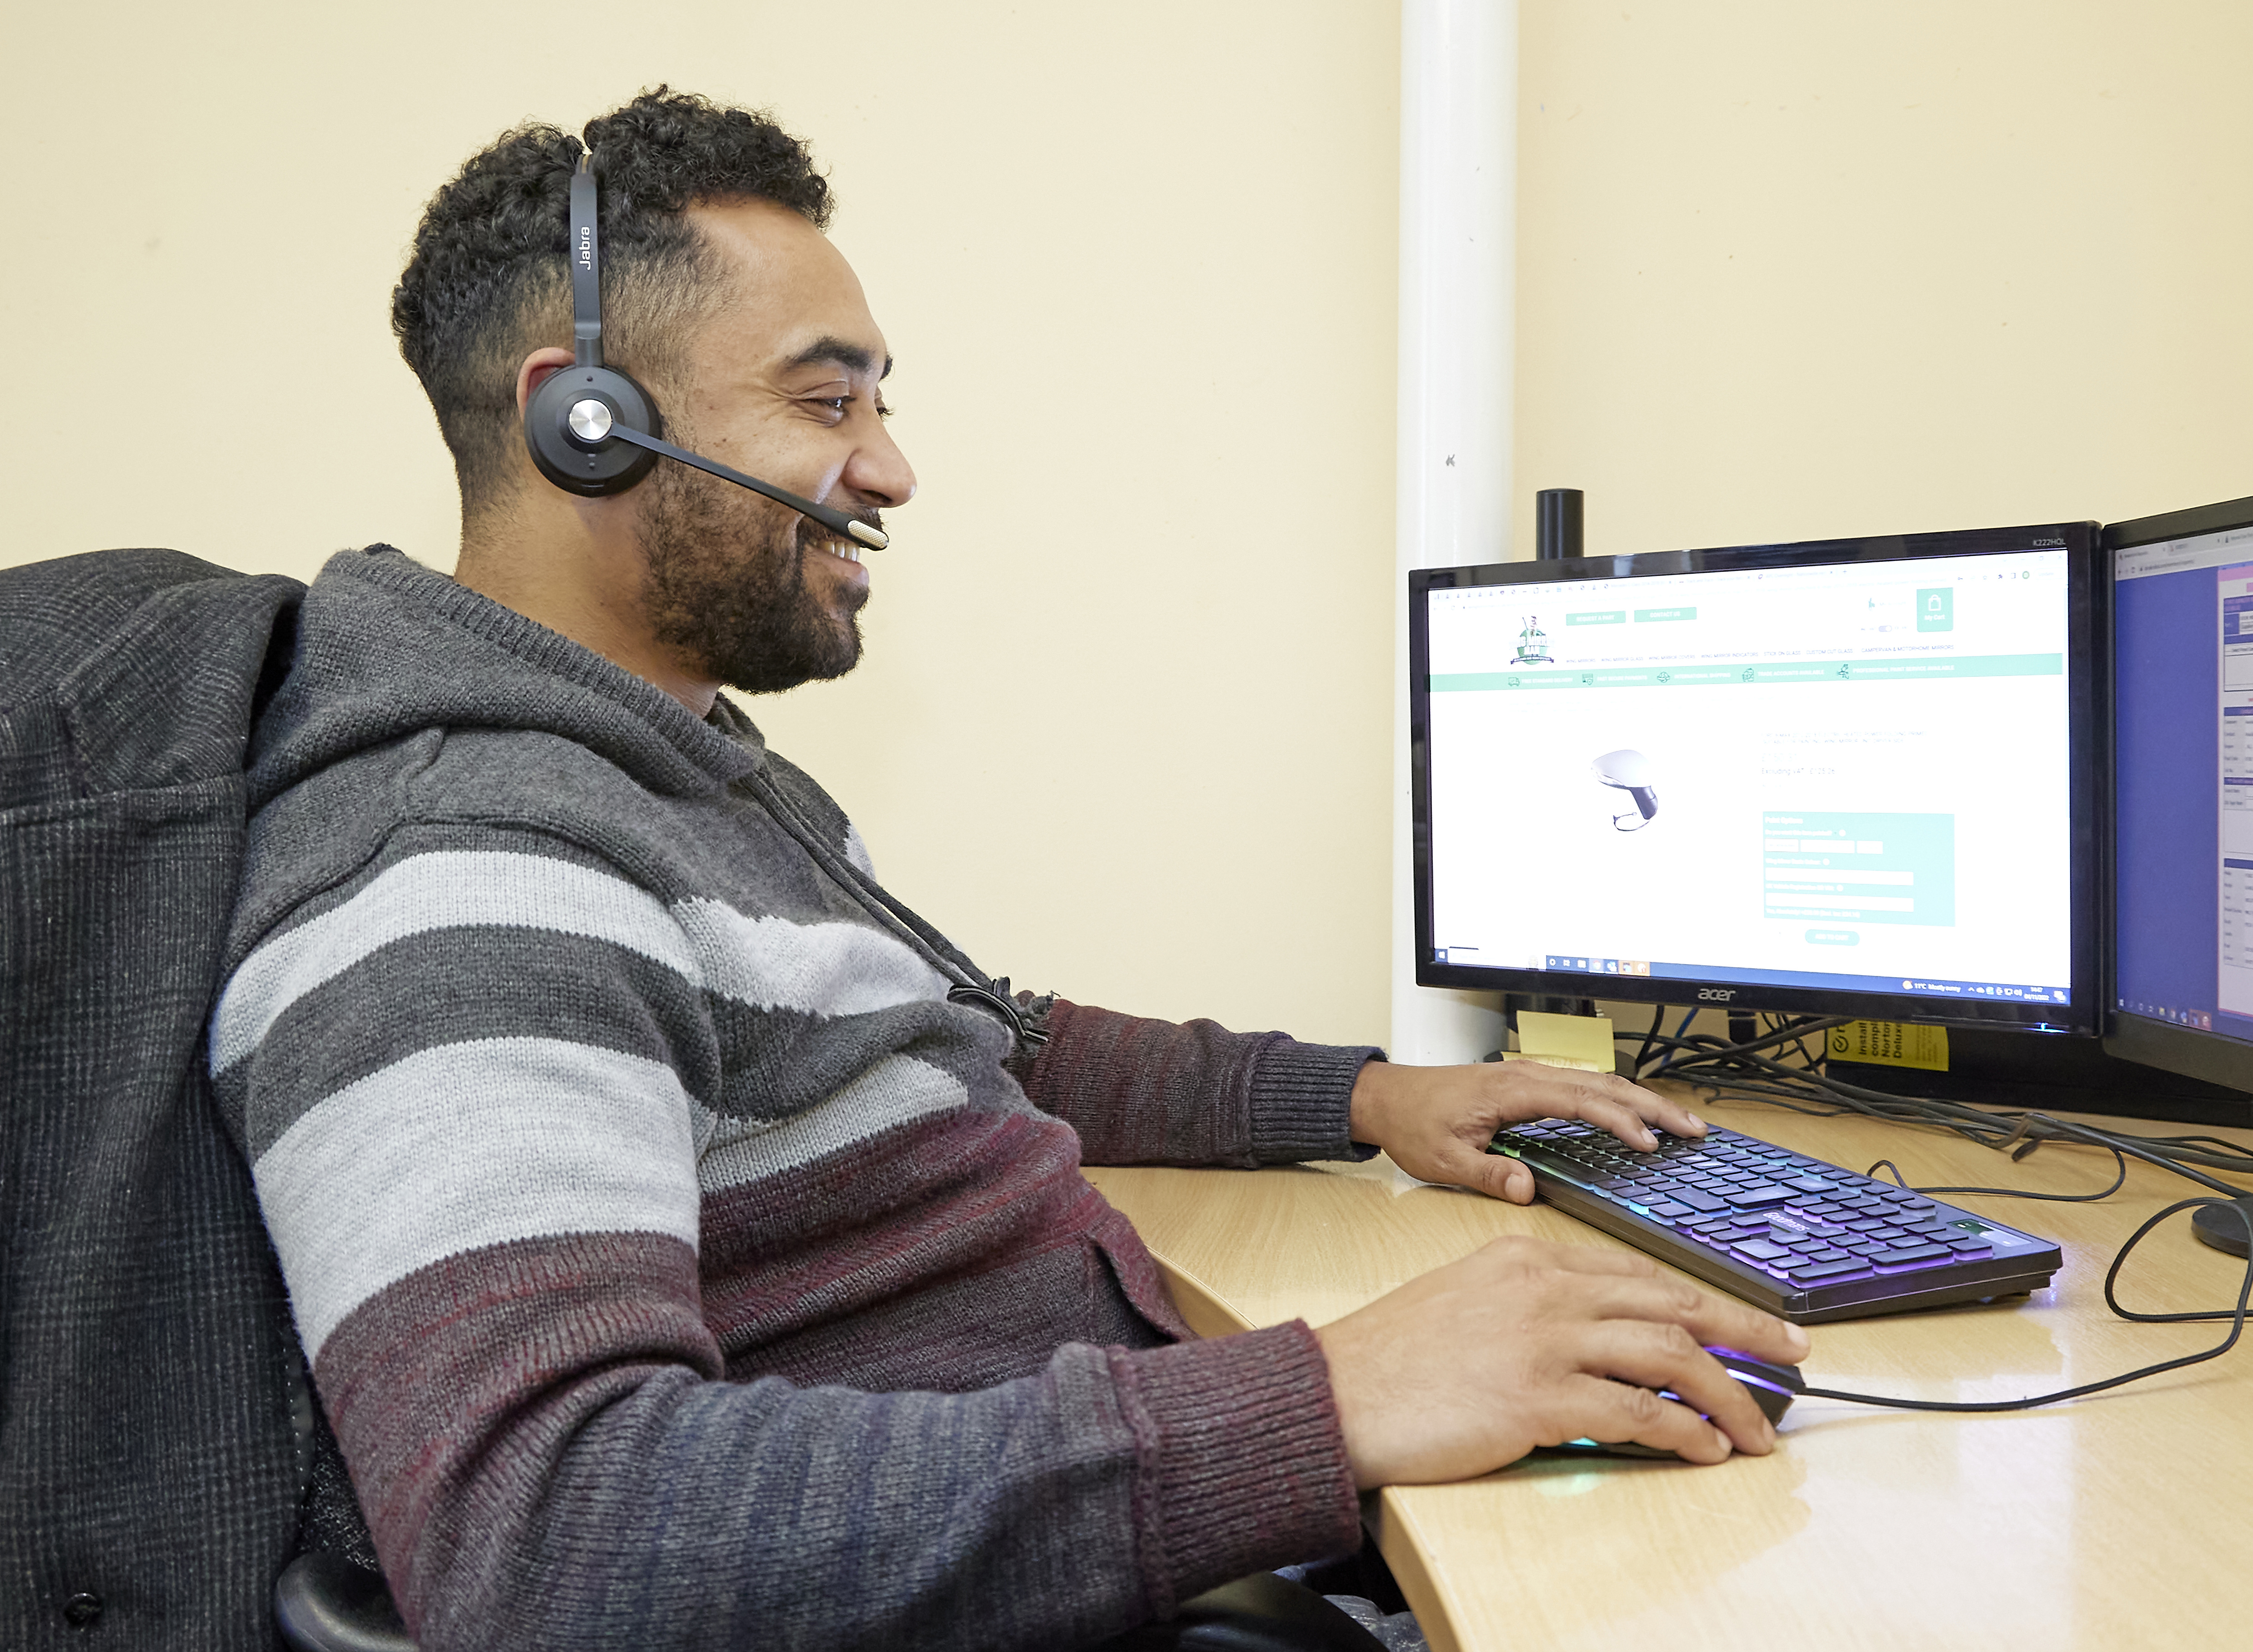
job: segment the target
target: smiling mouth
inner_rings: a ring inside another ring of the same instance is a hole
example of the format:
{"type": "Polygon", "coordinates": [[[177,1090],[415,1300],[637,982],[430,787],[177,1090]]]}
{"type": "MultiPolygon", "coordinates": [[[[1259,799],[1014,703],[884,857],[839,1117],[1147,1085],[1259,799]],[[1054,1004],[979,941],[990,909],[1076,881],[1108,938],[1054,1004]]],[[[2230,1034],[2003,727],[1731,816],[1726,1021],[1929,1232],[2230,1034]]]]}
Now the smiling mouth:
{"type": "Polygon", "coordinates": [[[801,534],[801,542],[805,548],[858,565],[861,563],[862,547],[857,541],[828,533],[827,530],[815,526],[813,533],[801,534]]]}

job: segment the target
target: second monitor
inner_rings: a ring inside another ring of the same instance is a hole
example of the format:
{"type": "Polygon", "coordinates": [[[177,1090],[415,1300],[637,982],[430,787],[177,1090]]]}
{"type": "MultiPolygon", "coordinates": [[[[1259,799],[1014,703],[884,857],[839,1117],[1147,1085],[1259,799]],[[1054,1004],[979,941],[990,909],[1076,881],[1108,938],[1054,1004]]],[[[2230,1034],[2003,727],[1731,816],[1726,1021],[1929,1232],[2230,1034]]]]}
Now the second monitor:
{"type": "Polygon", "coordinates": [[[1426,985],[2095,1032],[2099,1014],[2097,910],[2101,739],[2095,666],[2100,594],[2094,524],[2065,525],[1426,570],[1411,575],[1412,727],[1414,756],[1419,981],[1426,985]]]}

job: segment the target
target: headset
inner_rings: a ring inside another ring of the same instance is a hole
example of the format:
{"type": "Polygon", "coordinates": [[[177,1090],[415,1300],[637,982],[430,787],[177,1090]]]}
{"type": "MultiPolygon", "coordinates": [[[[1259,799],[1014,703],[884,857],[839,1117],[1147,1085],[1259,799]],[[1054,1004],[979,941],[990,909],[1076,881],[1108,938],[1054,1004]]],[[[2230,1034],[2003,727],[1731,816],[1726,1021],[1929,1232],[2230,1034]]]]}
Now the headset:
{"type": "Polygon", "coordinates": [[[603,364],[597,192],[590,151],[584,152],[569,186],[570,240],[568,252],[573,288],[575,365],[550,374],[533,393],[525,409],[525,434],[530,454],[542,475],[565,491],[589,498],[621,494],[641,482],[662,456],[768,497],[841,536],[877,550],[888,546],[888,534],[864,521],[662,441],[662,419],[652,396],[631,374],[603,364]]]}

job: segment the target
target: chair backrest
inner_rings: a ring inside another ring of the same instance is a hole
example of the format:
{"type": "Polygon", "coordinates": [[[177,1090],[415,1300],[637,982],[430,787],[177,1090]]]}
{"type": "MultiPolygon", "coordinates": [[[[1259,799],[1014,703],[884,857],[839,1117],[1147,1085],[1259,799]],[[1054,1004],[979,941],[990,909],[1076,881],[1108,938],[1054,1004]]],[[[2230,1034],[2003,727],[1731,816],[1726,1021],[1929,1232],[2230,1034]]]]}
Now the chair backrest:
{"type": "Polygon", "coordinates": [[[105,1646],[269,1649],[275,1644],[269,1590],[296,1548],[311,1417],[283,1295],[246,1168],[213,1110],[198,1056],[244,843],[243,756],[261,691],[279,673],[303,586],[278,576],[243,576],[171,551],[112,551],[0,570],[0,1645],[25,1649],[82,1647],[95,1626],[105,1646]]]}

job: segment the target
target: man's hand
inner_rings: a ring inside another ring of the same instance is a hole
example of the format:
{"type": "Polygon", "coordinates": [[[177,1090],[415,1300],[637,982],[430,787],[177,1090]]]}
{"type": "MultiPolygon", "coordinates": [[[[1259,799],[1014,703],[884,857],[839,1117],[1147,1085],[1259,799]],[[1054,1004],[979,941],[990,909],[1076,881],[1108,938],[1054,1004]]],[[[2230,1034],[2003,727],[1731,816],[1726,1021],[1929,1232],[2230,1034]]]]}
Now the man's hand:
{"type": "Polygon", "coordinates": [[[1751,1307],[1711,1295],[1625,1251],[1508,1237],[1419,1278],[1316,1333],[1326,1356],[1350,1462],[1359,1488],[1467,1479],[1512,1462],[1531,1449],[1584,1438],[1665,1448],[1694,1463],[1719,1462],[1734,1450],[1766,1453],[1775,1433],[1752,1398],[1703,1347],[1723,1346],[1780,1363],[1796,1363],[1810,1346],[1804,1332],[1751,1307]],[[1678,1393],[1686,1405],[1660,1399],[1660,1388],[1678,1393]]]}
{"type": "Polygon", "coordinates": [[[1523,1205],[1534,1195],[1533,1174],[1517,1161],[1486,1151],[1493,1133],[1504,1126],[1543,1119],[1580,1119],[1610,1132],[1632,1148],[1649,1150],[1657,1146],[1650,1125],[1686,1138],[1705,1135],[1705,1123],[1678,1105],[1615,1075],[1595,1074],[1523,1061],[1447,1067],[1414,1067],[1373,1060],[1364,1066],[1351,1094],[1351,1139],[1380,1147],[1404,1170],[1423,1181],[1465,1186],[1523,1205]]]}

